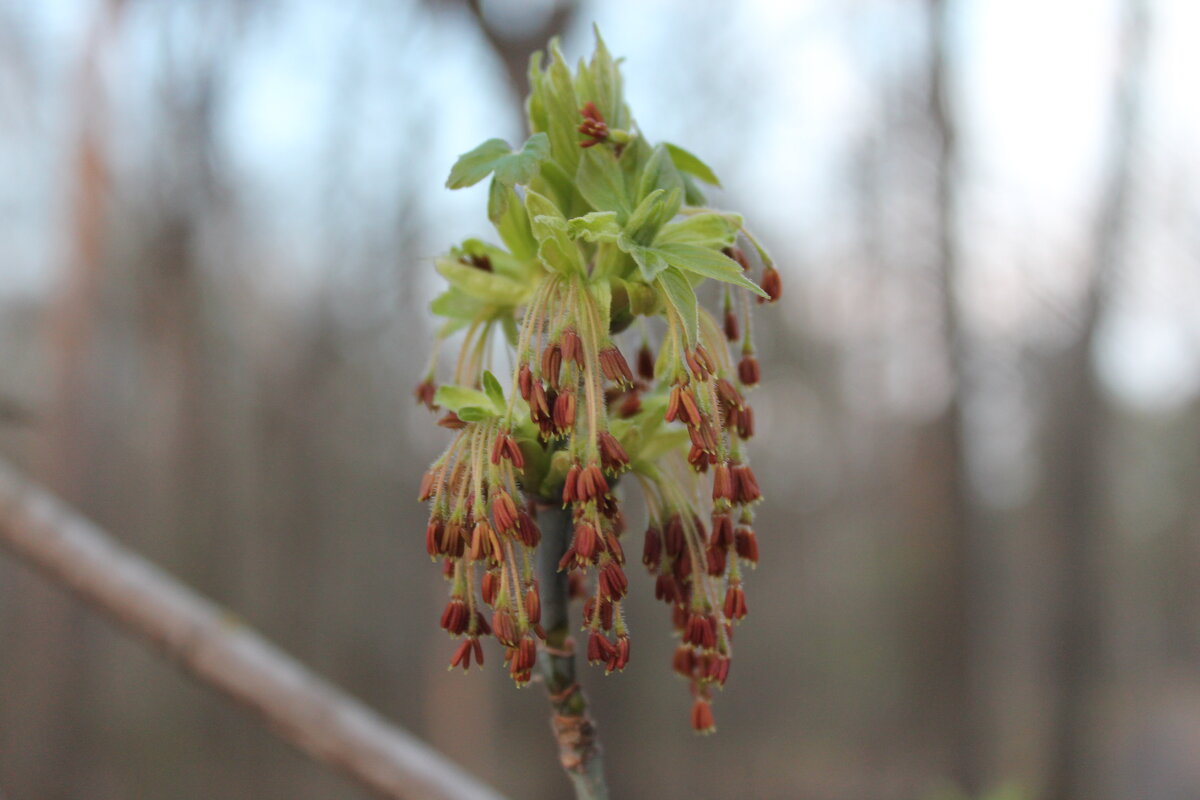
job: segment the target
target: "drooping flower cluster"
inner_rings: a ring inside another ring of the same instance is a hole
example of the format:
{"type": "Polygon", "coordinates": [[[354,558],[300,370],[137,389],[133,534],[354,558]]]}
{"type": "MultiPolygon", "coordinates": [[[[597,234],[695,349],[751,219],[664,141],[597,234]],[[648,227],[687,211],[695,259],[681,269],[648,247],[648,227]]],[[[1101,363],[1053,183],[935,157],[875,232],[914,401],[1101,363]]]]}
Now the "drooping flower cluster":
{"type": "Polygon", "coordinates": [[[674,144],[651,145],[635,127],[622,98],[620,72],[598,36],[595,55],[572,74],[552,41],[550,63],[543,70],[540,52],[532,58],[527,108],[532,135],[518,151],[494,138],[458,159],[446,184],[455,189],[492,176],[488,210],[503,247],[470,239],[436,262],[450,286],[431,306],[445,320],[438,342],[463,333],[451,381],[436,385],[437,352],[415,396],[432,409],[445,408],[440,424],[455,431],[454,440],[425,476],[420,498],[432,504],[425,545],[430,556],[441,561],[451,589],[441,625],[459,640],[450,666],[483,664],[482,637],[492,636],[502,645],[509,672],[519,685],[530,681],[541,639],[541,595],[533,559],[541,539],[534,509],[540,504],[570,509],[570,538],[558,568],[569,575],[572,596],[581,597],[587,659],[611,672],[626,667],[631,644],[622,604],[629,590],[618,485],[640,487],[648,518],[641,561],[655,578],[655,596],[669,606],[680,641],[672,665],[692,686],[694,729],[712,731],[711,694],[728,678],[734,623],[747,614],[742,571],[759,560],[752,510],[762,496],[743,444],[754,434],[754,416],[744,394],[760,380],[750,324],[751,298],[773,302],[781,292],[779,273],[737,215],[707,208],[697,182],[718,183],[709,167],[674,144]],[[515,355],[508,391],[491,371],[497,336],[505,336],[515,355]],[[721,322],[697,300],[710,284],[721,294],[721,322]],[[633,370],[615,337],[641,336],[633,370]]]}

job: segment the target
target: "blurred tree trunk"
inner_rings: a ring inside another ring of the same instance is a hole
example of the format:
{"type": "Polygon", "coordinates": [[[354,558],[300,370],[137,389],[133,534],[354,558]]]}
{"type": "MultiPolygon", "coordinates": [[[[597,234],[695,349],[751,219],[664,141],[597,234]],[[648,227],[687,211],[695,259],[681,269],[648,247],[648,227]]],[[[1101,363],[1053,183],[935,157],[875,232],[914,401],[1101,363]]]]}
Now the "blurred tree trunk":
{"type": "Polygon", "coordinates": [[[933,618],[929,651],[937,660],[932,666],[933,690],[930,695],[949,753],[950,778],[973,796],[981,790],[984,752],[982,706],[973,660],[982,575],[973,558],[980,532],[968,481],[964,410],[967,398],[966,373],[969,355],[958,303],[961,268],[958,236],[959,166],[956,113],[949,84],[951,65],[947,47],[951,37],[949,0],[928,0],[928,60],[929,128],[934,147],[934,255],[943,339],[951,389],[944,410],[924,432],[930,452],[926,467],[934,473],[925,477],[936,493],[931,502],[931,535],[937,538],[933,618]]]}
{"type": "MultiPolygon", "coordinates": [[[[70,164],[69,227],[62,237],[67,249],[59,290],[46,317],[52,390],[34,458],[43,480],[68,501],[88,507],[98,493],[97,476],[104,473],[102,457],[96,442],[98,328],[103,296],[110,186],[106,136],[108,102],[101,64],[115,47],[122,8],[121,0],[108,0],[95,8],[75,77],[76,129],[70,164]]],[[[54,799],[88,795],[89,762],[94,755],[84,703],[86,670],[82,661],[89,627],[79,606],[27,573],[19,573],[18,583],[7,593],[20,608],[14,612],[13,648],[6,648],[0,711],[0,769],[15,796],[54,799]]]]}
{"type": "Polygon", "coordinates": [[[1052,530],[1057,538],[1058,612],[1052,633],[1054,706],[1051,727],[1051,758],[1046,796],[1058,800],[1082,800],[1095,797],[1100,787],[1096,732],[1104,661],[1102,625],[1105,600],[1106,549],[1104,444],[1110,424],[1091,359],[1098,329],[1108,307],[1126,241],[1137,136],[1143,102],[1149,21],[1145,0],[1127,0],[1123,5],[1122,43],[1106,173],[1094,232],[1089,281],[1075,339],[1052,367],[1046,383],[1052,387],[1047,425],[1047,500],[1052,530]]]}

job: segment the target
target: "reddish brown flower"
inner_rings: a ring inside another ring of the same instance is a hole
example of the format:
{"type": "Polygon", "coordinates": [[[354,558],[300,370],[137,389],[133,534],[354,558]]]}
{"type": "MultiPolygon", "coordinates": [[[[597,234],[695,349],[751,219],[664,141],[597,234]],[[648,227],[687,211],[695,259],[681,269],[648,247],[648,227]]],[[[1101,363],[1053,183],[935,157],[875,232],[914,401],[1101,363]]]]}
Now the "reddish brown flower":
{"type": "Polygon", "coordinates": [[[630,462],[628,455],[617,439],[610,433],[606,431],[601,431],[597,438],[602,463],[605,469],[614,473],[618,473],[628,467],[630,462]]]}
{"type": "Polygon", "coordinates": [[[493,612],[492,627],[495,636],[500,643],[510,647],[516,646],[517,640],[517,626],[510,612],[504,609],[500,609],[493,612]]]}
{"type": "Polygon", "coordinates": [[[591,147],[607,139],[609,131],[606,123],[598,110],[592,102],[588,101],[580,111],[583,119],[577,130],[589,138],[580,142],[580,147],[585,148],[591,147]]]}
{"type": "Polygon", "coordinates": [[[494,606],[501,582],[499,575],[493,571],[489,570],[483,573],[481,581],[481,595],[484,602],[490,606],[494,606]]]}
{"type": "Polygon", "coordinates": [[[636,361],[638,375],[644,380],[649,382],[654,380],[654,371],[655,361],[654,354],[646,343],[643,343],[638,351],[636,361]]]}
{"type": "Polygon", "coordinates": [[[470,618],[468,606],[461,597],[452,597],[445,608],[441,618],[441,626],[453,635],[460,635],[466,631],[470,618]]]}
{"type": "Polygon", "coordinates": [[[628,392],[618,408],[618,415],[623,418],[628,418],[633,416],[641,410],[641,400],[638,392],[636,390],[628,392]]]}
{"type": "Polygon", "coordinates": [[[709,734],[715,732],[716,728],[714,719],[709,702],[703,698],[699,698],[694,702],[691,714],[691,723],[693,730],[699,733],[709,734]]]}
{"type": "Polygon", "coordinates": [[[738,465],[732,468],[732,474],[734,486],[734,499],[737,503],[745,505],[757,502],[762,496],[756,477],[749,465],[738,465]]]}
{"type": "Polygon", "coordinates": [[[745,617],[747,613],[747,607],[744,592],[740,584],[731,584],[727,590],[723,610],[726,617],[730,619],[735,619],[739,620],[745,617]]]}
{"type": "Polygon", "coordinates": [[[749,261],[743,250],[737,247],[726,247],[722,252],[728,257],[736,261],[746,273],[750,270],[751,266],[749,261]]]}
{"type": "Polygon", "coordinates": [[[556,398],[554,406],[553,419],[555,427],[560,431],[565,432],[574,427],[576,412],[576,394],[572,391],[565,391],[556,398]]]}
{"type": "Polygon", "coordinates": [[[716,465],[714,469],[714,476],[712,494],[713,501],[723,500],[732,502],[734,498],[734,485],[729,467],[726,462],[721,462],[716,465]]]}
{"type": "Polygon", "coordinates": [[[541,610],[540,595],[537,585],[530,587],[526,592],[524,600],[526,614],[531,624],[536,624],[540,623],[541,617],[541,610]]]}
{"type": "Polygon", "coordinates": [[[753,355],[745,354],[738,363],[738,376],[741,383],[747,386],[753,386],[758,384],[760,380],[760,369],[758,361],[753,355]]]}
{"type": "Polygon", "coordinates": [[[414,388],[414,397],[418,404],[424,404],[431,411],[436,411],[440,408],[434,403],[437,387],[431,378],[426,378],[414,388]]]}
{"type": "Polygon", "coordinates": [[[582,566],[593,561],[596,557],[598,549],[598,539],[595,528],[587,522],[581,522],[575,528],[572,546],[575,553],[577,562],[582,566]]]}
{"type": "Polygon", "coordinates": [[[782,291],[781,277],[778,271],[772,265],[765,268],[761,281],[761,286],[763,290],[770,298],[759,298],[759,303],[768,302],[775,302],[781,297],[782,291]]]}
{"type": "Polygon", "coordinates": [[[726,310],[724,317],[724,332],[728,341],[736,341],[740,335],[739,323],[738,316],[731,310],[726,310]]]}
{"type": "Polygon", "coordinates": [[[602,634],[598,631],[590,631],[587,648],[587,660],[591,663],[599,663],[606,662],[616,650],[611,642],[602,634]]]}
{"type": "Polygon", "coordinates": [[[643,559],[643,564],[653,572],[657,570],[661,562],[662,548],[662,541],[660,532],[654,525],[650,525],[647,529],[644,536],[643,559]]]}
{"type": "Polygon", "coordinates": [[[735,533],[735,546],[738,557],[756,564],[759,558],[758,547],[756,537],[754,531],[747,527],[739,527],[735,533]]]}
{"type": "Polygon", "coordinates": [[[552,389],[558,390],[559,386],[559,379],[563,357],[562,351],[558,345],[551,345],[543,350],[541,362],[542,377],[552,389]]]}
{"type": "Polygon", "coordinates": [[[609,380],[619,385],[632,386],[634,382],[632,372],[622,353],[614,346],[610,345],[600,351],[598,356],[601,370],[609,380]]]}
{"type": "Polygon", "coordinates": [[[511,496],[505,490],[500,490],[492,500],[492,518],[496,529],[503,532],[510,532],[515,530],[518,520],[518,510],[511,496]]]}
{"type": "Polygon", "coordinates": [[[618,636],[613,652],[607,661],[606,666],[606,673],[623,670],[628,663],[630,654],[630,646],[628,636],[622,634],[618,636]]]}
{"type": "Polygon", "coordinates": [[[449,412],[438,420],[437,424],[442,427],[453,430],[459,430],[466,427],[467,423],[460,419],[455,412],[449,412]]]}
{"type": "Polygon", "coordinates": [[[474,654],[476,662],[479,666],[483,666],[483,650],[478,638],[473,637],[464,640],[459,644],[452,657],[450,664],[450,668],[461,666],[464,671],[468,671],[471,663],[471,656],[474,654]]]}
{"type": "Polygon", "coordinates": [[[563,362],[574,362],[581,367],[584,365],[584,358],[582,341],[577,332],[572,328],[567,328],[562,334],[560,341],[563,362]]]}
{"type": "Polygon", "coordinates": [[[599,577],[599,585],[602,596],[610,600],[616,601],[624,597],[628,589],[628,580],[622,569],[617,563],[610,561],[601,569],[599,577]]]}
{"type": "Polygon", "coordinates": [[[706,563],[707,573],[711,576],[722,576],[725,572],[727,561],[727,550],[724,548],[711,544],[706,549],[706,563]]]}
{"type": "Polygon", "coordinates": [[[531,396],[534,380],[531,369],[528,364],[522,363],[518,371],[518,379],[517,381],[520,394],[523,399],[528,402],[531,396]]]}

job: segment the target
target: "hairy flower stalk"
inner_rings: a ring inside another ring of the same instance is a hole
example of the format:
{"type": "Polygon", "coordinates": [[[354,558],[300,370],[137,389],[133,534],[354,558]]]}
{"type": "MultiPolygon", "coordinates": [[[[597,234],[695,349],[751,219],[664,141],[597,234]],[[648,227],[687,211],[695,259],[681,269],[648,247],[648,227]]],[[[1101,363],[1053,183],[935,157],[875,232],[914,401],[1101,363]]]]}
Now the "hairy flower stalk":
{"type": "Polygon", "coordinates": [[[454,189],[491,177],[488,212],[503,245],[469,239],[435,262],[450,286],[431,306],[445,320],[437,341],[461,335],[450,381],[438,386],[436,354],[415,393],[454,437],[423,479],[420,498],[430,504],[426,552],[441,563],[451,592],[440,624],[458,641],[449,664],[465,669],[485,663],[484,637],[498,641],[507,670],[518,685],[528,684],[546,639],[536,555],[541,538],[534,507],[563,508],[568,531],[556,575],[582,603],[582,652],[608,673],[624,669],[631,656],[631,635],[623,604],[630,587],[624,507],[617,486],[640,489],[648,518],[640,561],[654,578],[654,595],[668,606],[679,640],[672,669],[688,681],[693,699],[691,725],[700,733],[714,730],[711,700],[730,674],[734,623],[746,617],[745,569],[758,563],[753,508],[762,498],[744,446],[755,430],[746,394],[761,379],[749,319],[754,302],[774,301],[782,293],[779,272],[737,214],[707,208],[699,183],[717,185],[717,178],[700,159],[673,144],[651,144],[635,125],[624,101],[619,70],[597,34],[596,53],[572,73],[553,41],[545,68],[541,52],[531,58],[528,120],[532,135],[517,151],[495,138],[459,158],[446,184],[454,189]],[[504,337],[512,356],[506,383],[496,377],[495,340],[504,337]],[[712,313],[697,299],[711,291],[716,301],[712,313]]]}

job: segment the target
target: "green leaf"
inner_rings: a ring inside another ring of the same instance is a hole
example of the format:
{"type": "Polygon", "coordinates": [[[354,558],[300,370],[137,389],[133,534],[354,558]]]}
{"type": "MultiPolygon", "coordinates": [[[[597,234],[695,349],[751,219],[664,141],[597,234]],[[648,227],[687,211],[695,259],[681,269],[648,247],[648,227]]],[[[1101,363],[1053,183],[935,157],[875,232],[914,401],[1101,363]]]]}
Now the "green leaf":
{"type": "Polygon", "coordinates": [[[480,422],[497,416],[497,413],[484,408],[470,406],[460,409],[457,413],[460,419],[466,422],[480,422]]]}
{"type": "Polygon", "coordinates": [[[710,167],[694,155],[678,145],[665,141],[664,145],[671,156],[671,161],[682,171],[695,176],[706,183],[716,187],[722,184],[710,167]]]}
{"type": "Polygon", "coordinates": [[[596,211],[616,211],[619,221],[623,222],[629,215],[630,207],[620,166],[610,153],[600,148],[591,148],[583,151],[576,177],[576,184],[583,197],[596,211]]]}
{"type": "Polygon", "coordinates": [[[763,297],[769,297],[764,291],[746,277],[739,264],[716,250],[695,245],[666,243],[653,248],[669,264],[673,267],[706,277],[730,283],[747,289],[763,297]]]}
{"type": "Polygon", "coordinates": [[[606,333],[609,329],[611,316],[612,296],[612,288],[610,283],[606,280],[602,280],[591,284],[589,288],[596,301],[602,321],[602,327],[606,333]]]}
{"type": "Polygon", "coordinates": [[[625,129],[629,127],[628,115],[621,102],[622,81],[617,62],[612,57],[600,35],[598,27],[594,25],[595,47],[590,66],[591,78],[595,93],[593,101],[611,128],[620,128],[625,129]]]}
{"type": "MultiPolygon", "coordinates": [[[[685,447],[690,440],[689,433],[685,430],[661,430],[650,436],[643,431],[643,442],[633,458],[651,465],[670,452],[685,447]]],[[[655,415],[654,419],[661,419],[661,415],[655,415]]]]}
{"type": "Polygon", "coordinates": [[[531,232],[529,219],[523,204],[513,188],[505,185],[497,178],[493,178],[489,192],[488,215],[504,243],[519,260],[528,261],[536,256],[537,242],[531,232]]]}
{"type": "Polygon", "coordinates": [[[644,198],[625,225],[625,232],[632,241],[645,246],[650,245],[661,227],[678,213],[682,202],[682,192],[676,188],[668,192],[661,189],[656,189],[644,198]]]}
{"type": "Polygon", "coordinates": [[[527,287],[507,276],[483,270],[454,259],[442,257],[435,261],[437,271],[453,286],[465,294],[493,304],[506,305],[518,305],[527,294],[527,287]]]}
{"type": "Polygon", "coordinates": [[[483,378],[482,382],[485,393],[497,410],[502,410],[506,407],[504,392],[502,387],[495,375],[489,370],[485,370],[483,374],[483,378]]]}
{"type": "Polygon", "coordinates": [[[569,237],[567,220],[555,204],[548,198],[530,189],[526,189],[526,208],[530,218],[532,233],[539,243],[538,256],[549,269],[565,274],[583,272],[583,263],[576,245],[569,237]]]}
{"type": "Polygon", "coordinates": [[[683,180],[684,188],[684,196],[686,204],[693,207],[704,207],[707,203],[706,198],[704,194],[698,186],[696,181],[692,175],[684,173],[681,176],[683,180]]]}
{"type": "Polygon", "coordinates": [[[675,267],[668,267],[657,276],[657,283],[668,301],[681,318],[689,346],[694,346],[698,337],[698,301],[693,288],[681,271],[675,267]]]}
{"type": "Polygon", "coordinates": [[[630,255],[635,261],[644,280],[648,283],[653,282],[656,278],[668,265],[661,255],[652,249],[641,245],[632,240],[627,233],[623,232],[619,236],[617,242],[619,248],[630,255]]]}
{"type": "Polygon", "coordinates": [[[450,287],[431,302],[430,309],[434,314],[450,318],[473,320],[483,315],[487,305],[484,301],[467,295],[455,287],[450,287]]]}
{"type": "Polygon", "coordinates": [[[581,238],[589,242],[615,242],[621,231],[615,211],[596,211],[567,221],[569,235],[577,240],[581,238]]]}
{"type": "Polygon", "coordinates": [[[512,151],[504,140],[496,138],[488,140],[469,152],[461,155],[452,168],[445,185],[451,190],[473,185],[495,171],[497,181],[509,186],[528,183],[536,173],[540,163],[550,156],[549,139],[545,133],[534,133],[524,144],[520,151],[512,151]]]}
{"type": "Polygon", "coordinates": [[[735,241],[737,232],[743,224],[741,216],[736,214],[715,212],[706,212],[691,216],[679,221],[666,224],[658,233],[654,243],[658,245],[670,243],[695,245],[713,248],[721,248],[731,246],[735,241]]]}
{"type": "Polygon", "coordinates": [[[577,129],[581,119],[579,112],[580,104],[577,99],[570,70],[563,57],[557,38],[551,40],[549,48],[552,57],[542,84],[542,98],[547,120],[547,131],[552,147],[553,157],[569,175],[574,174],[580,159],[579,135],[577,129]]]}
{"type": "Polygon", "coordinates": [[[660,144],[654,150],[642,171],[638,187],[638,198],[639,202],[656,190],[662,190],[669,191],[677,189],[682,193],[683,187],[682,179],[666,147],[660,144]]]}
{"type": "Polygon", "coordinates": [[[465,420],[464,411],[468,409],[477,409],[494,414],[500,413],[503,409],[503,405],[498,406],[494,405],[489,395],[480,391],[459,386],[445,384],[437,388],[434,399],[434,403],[456,413],[465,420]]]}

